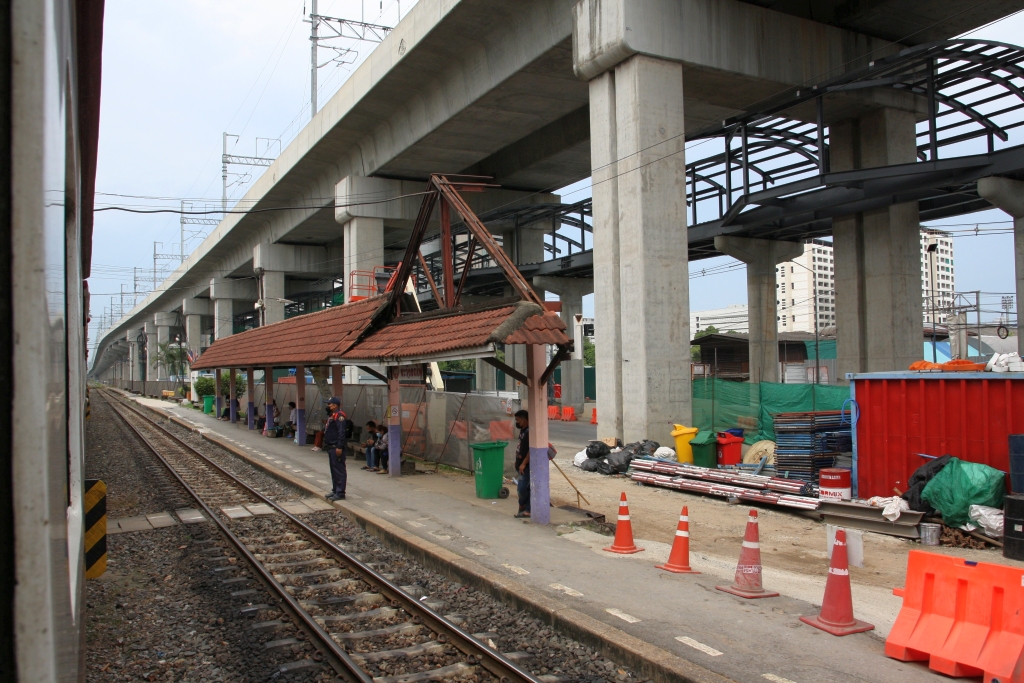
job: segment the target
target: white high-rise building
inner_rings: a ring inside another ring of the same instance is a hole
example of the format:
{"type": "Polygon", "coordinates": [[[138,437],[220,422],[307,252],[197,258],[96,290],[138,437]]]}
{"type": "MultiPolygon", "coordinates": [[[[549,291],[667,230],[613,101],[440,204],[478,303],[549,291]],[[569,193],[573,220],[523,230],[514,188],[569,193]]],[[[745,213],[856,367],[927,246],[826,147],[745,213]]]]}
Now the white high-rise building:
{"type": "Polygon", "coordinates": [[[832,243],[821,239],[814,239],[805,243],[804,254],[793,261],[782,263],[777,268],[777,296],[778,328],[779,332],[815,332],[815,314],[818,318],[818,330],[835,325],[834,267],[832,243]]]}
{"type": "Polygon", "coordinates": [[[948,308],[952,306],[955,289],[955,276],[953,252],[953,242],[950,234],[940,230],[922,230],[921,236],[922,250],[922,273],[923,309],[925,322],[944,323],[948,312],[948,308]]]}
{"type": "MultiPolygon", "coordinates": [[[[817,330],[836,325],[833,246],[830,241],[814,239],[807,242],[802,256],[793,261],[780,264],[777,268],[778,331],[815,332],[815,316],[817,316],[817,330]]],[[[924,322],[931,322],[933,309],[937,322],[944,322],[946,314],[940,310],[952,305],[955,286],[953,242],[949,233],[928,229],[921,232],[922,291],[924,298],[924,322]]]]}

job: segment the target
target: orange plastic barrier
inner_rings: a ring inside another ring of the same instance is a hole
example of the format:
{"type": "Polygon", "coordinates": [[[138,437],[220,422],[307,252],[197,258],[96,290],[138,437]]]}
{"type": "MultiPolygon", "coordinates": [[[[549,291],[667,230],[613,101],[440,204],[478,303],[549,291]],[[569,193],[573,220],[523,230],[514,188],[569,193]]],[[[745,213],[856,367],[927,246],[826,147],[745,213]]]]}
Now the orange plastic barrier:
{"type": "Polygon", "coordinates": [[[984,676],[983,680],[1004,683],[1024,683],[1024,584],[1024,570],[1002,565],[967,561],[963,559],[911,549],[909,553],[906,588],[894,590],[894,594],[903,596],[903,605],[886,642],[885,655],[903,661],[928,661],[932,670],[954,677],[984,676]]]}
{"type": "Polygon", "coordinates": [[[507,440],[511,441],[513,437],[513,422],[505,420],[501,421],[491,421],[489,424],[489,431],[491,439],[495,441],[507,440]]]}
{"type": "Polygon", "coordinates": [[[451,437],[457,439],[468,439],[468,421],[461,420],[453,423],[451,430],[451,437]]]}
{"type": "Polygon", "coordinates": [[[576,421],[576,416],[574,408],[570,406],[562,407],[561,421],[576,421]]]}
{"type": "Polygon", "coordinates": [[[548,406],[548,420],[557,420],[561,418],[560,412],[560,408],[557,406],[548,406]]]}
{"type": "Polygon", "coordinates": [[[591,419],[590,424],[595,425],[599,424],[598,423],[597,418],[597,409],[596,408],[592,409],[592,415],[591,419]]]}

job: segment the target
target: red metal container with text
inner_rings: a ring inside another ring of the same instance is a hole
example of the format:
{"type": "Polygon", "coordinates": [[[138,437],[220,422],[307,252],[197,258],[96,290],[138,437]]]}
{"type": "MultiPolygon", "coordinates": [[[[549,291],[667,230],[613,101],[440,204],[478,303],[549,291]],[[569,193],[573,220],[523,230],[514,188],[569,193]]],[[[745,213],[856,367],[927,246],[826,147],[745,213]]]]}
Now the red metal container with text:
{"type": "Polygon", "coordinates": [[[928,460],[917,454],[937,456],[949,454],[966,461],[982,463],[1005,472],[1009,470],[1008,435],[1024,433],[1024,373],[955,372],[951,373],[899,372],[854,374],[851,384],[851,396],[857,403],[858,413],[854,438],[854,479],[857,484],[856,497],[893,496],[894,488],[905,492],[910,475],[928,460]]]}

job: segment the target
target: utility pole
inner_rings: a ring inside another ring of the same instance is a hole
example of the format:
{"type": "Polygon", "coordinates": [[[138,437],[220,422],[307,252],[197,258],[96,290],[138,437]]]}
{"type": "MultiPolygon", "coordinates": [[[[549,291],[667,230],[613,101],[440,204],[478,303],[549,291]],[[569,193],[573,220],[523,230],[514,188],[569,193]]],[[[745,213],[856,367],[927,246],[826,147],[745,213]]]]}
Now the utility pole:
{"type": "Polygon", "coordinates": [[[274,162],[275,158],[269,157],[235,155],[228,154],[227,147],[227,138],[232,137],[238,139],[238,135],[229,134],[225,132],[223,136],[222,169],[222,212],[227,214],[228,164],[236,165],[268,167],[274,162]]]}
{"type": "MultiPolygon", "coordinates": [[[[363,21],[358,21],[322,15],[318,15],[317,0],[311,0],[311,9],[308,21],[311,25],[311,77],[310,81],[311,93],[310,101],[312,118],[318,110],[318,100],[317,96],[318,82],[317,73],[318,69],[332,62],[340,64],[349,64],[354,63],[357,50],[330,42],[339,39],[367,42],[380,43],[394,27],[374,24],[365,22],[365,7],[363,7],[363,21]],[[322,43],[324,47],[334,51],[335,55],[323,63],[318,62],[318,48],[322,43]],[[321,25],[330,32],[326,35],[320,35],[319,30],[321,25]],[[345,60],[351,57],[350,61],[345,60]]],[[[399,4],[399,20],[401,15],[399,4]]]]}

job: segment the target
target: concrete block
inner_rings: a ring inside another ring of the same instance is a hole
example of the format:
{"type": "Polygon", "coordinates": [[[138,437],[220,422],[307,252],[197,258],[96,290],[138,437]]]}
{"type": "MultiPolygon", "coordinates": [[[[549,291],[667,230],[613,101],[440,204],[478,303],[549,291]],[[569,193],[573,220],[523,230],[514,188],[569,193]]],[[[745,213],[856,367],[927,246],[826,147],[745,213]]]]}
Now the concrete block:
{"type": "Polygon", "coordinates": [[[161,327],[173,326],[177,323],[178,315],[173,312],[159,312],[154,314],[154,322],[158,328],[161,327]]]}
{"type": "Polygon", "coordinates": [[[116,520],[122,532],[131,532],[149,530],[153,529],[153,526],[145,516],[138,516],[116,520]]]}
{"type": "Polygon", "coordinates": [[[182,316],[197,315],[213,315],[211,299],[200,299],[189,297],[182,299],[182,316]]]}
{"type": "Polygon", "coordinates": [[[147,513],[146,518],[153,528],[162,528],[175,525],[177,523],[170,513],[164,512],[160,512],[162,513],[148,514],[147,513]]]}
{"type": "Polygon", "coordinates": [[[252,301],[256,301],[256,289],[255,280],[250,279],[210,278],[210,299],[216,300],[221,299],[234,299],[252,301]]]}
{"type": "Polygon", "coordinates": [[[196,509],[180,509],[175,511],[175,513],[183,524],[192,524],[206,522],[207,520],[203,513],[196,509]]]}
{"type": "Polygon", "coordinates": [[[254,516],[253,514],[243,506],[229,506],[221,508],[221,512],[231,519],[240,519],[254,516]]]}

